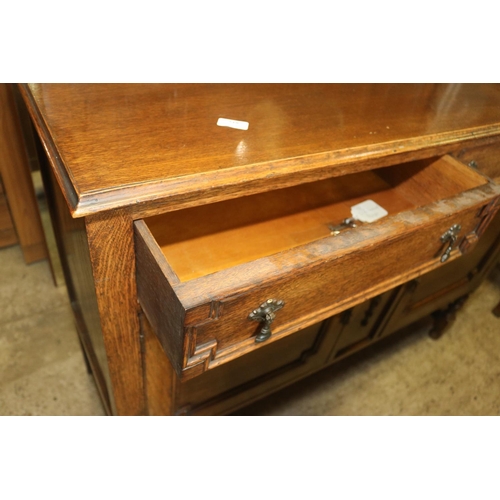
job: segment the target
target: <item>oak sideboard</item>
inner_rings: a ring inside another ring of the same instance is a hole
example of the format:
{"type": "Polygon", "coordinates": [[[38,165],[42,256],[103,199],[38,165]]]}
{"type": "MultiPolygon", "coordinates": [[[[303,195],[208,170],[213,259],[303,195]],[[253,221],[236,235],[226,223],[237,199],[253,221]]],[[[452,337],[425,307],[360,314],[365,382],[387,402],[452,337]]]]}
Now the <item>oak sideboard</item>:
{"type": "Polygon", "coordinates": [[[500,85],[472,84],[20,84],[19,89],[36,131],[40,161],[68,290],[81,342],[107,412],[114,415],[186,415],[228,414],[427,317],[433,320],[431,335],[438,338],[470,292],[477,287],[500,258],[500,85]]]}

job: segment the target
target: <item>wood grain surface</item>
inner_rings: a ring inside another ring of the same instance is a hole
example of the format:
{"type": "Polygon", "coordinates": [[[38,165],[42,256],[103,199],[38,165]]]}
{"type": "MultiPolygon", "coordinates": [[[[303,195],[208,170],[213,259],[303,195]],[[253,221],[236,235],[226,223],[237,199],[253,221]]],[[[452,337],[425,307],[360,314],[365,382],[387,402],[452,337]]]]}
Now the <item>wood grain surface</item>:
{"type": "Polygon", "coordinates": [[[74,216],[79,216],[116,207],[142,204],[136,208],[166,211],[293,185],[380,166],[381,160],[386,165],[446,153],[455,145],[490,138],[500,133],[500,87],[496,85],[464,84],[395,85],[371,84],[278,84],[142,85],[136,84],[124,85],[31,84],[21,86],[22,93],[52,161],[57,176],[74,216]],[[248,121],[250,125],[247,131],[216,126],[219,117],[248,121]]]}
{"type": "Polygon", "coordinates": [[[486,175],[499,185],[500,183],[500,140],[486,146],[463,148],[457,153],[457,157],[463,162],[467,164],[471,164],[481,172],[486,175]]]}
{"type": "Polygon", "coordinates": [[[98,306],[114,398],[114,412],[120,415],[140,415],[146,413],[146,408],[138,311],[136,296],[135,261],[133,235],[133,222],[126,212],[116,211],[111,214],[99,214],[86,218],[86,227],[98,306]]]}
{"type": "Polygon", "coordinates": [[[112,414],[113,389],[109,372],[108,363],[101,325],[90,257],[89,247],[84,219],[76,219],[72,218],[63,196],[59,188],[49,165],[41,157],[40,166],[49,210],[68,295],[75,318],[75,322],[81,343],[92,370],[97,387],[107,413],[112,414]]]}

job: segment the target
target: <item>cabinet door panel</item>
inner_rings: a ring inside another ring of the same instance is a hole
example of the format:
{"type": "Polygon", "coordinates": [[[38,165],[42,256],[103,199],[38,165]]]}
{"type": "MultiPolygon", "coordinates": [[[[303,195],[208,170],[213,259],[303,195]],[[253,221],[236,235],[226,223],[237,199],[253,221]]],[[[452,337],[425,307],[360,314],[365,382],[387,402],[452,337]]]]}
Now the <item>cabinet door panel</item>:
{"type": "Polygon", "coordinates": [[[325,366],[326,360],[340,330],[339,316],[307,328],[295,334],[268,345],[243,357],[228,363],[188,381],[178,383],[176,402],[178,412],[196,414],[226,413],[265,395],[281,388],[325,366]]]}
{"type": "Polygon", "coordinates": [[[340,315],[341,332],[335,345],[330,354],[328,362],[331,363],[356,351],[370,344],[377,339],[382,328],[385,322],[398,302],[400,294],[400,288],[396,288],[373,298],[353,308],[346,311],[340,315]]]}

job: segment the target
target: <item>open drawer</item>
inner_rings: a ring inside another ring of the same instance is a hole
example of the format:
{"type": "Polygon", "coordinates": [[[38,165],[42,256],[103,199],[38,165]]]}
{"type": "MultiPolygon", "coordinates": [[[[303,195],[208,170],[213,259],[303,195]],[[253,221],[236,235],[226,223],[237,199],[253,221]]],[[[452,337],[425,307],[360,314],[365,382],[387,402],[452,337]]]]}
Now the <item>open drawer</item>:
{"type": "Polygon", "coordinates": [[[179,376],[189,378],[340,312],[456,258],[474,245],[496,209],[499,188],[477,172],[449,156],[362,172],[160,215],[135,222],[138,293],[140,304],[179,376]],[[387,211],[388,215],[372,223],[360,223],[332,235],[329,227],[351,216],[350,207],[370,198],[387,211]]]}

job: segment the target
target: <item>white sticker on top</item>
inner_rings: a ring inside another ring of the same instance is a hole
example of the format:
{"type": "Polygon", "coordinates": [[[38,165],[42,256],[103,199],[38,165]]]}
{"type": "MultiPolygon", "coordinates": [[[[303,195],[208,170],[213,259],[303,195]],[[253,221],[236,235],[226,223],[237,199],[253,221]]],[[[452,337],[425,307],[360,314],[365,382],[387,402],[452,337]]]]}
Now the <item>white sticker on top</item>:
{"type": "Polygon", "coordinates": [[[217,126],[228,127],[243,130],[248,130],[249,124],[248,122],[244,121],[232,120],[234,119],[219,118],[217,122],[217,126]]]}
{"type": "Polygon", "coordinates": [[[353,218],[362,222],[369,223],[374,222],[379,219],[389,214],[385,209],[372,200],[367,200],[351,207],[351,213],[353,218]]]}

